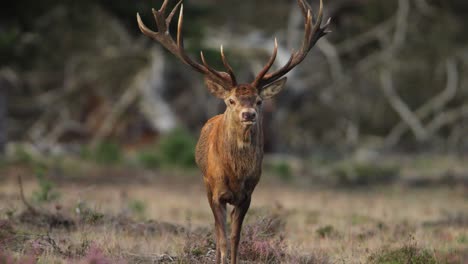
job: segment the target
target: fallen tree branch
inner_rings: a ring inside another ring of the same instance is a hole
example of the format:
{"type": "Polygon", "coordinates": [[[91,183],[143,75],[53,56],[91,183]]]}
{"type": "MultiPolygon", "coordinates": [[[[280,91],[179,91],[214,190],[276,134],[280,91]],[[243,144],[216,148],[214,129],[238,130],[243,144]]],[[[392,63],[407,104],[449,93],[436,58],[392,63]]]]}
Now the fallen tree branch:
{"type": "MultiPolygon", "coordinates": [[[[421,120],[423,120],[433,113],[440,111],[444,107],[453,99],[456,94],[458,88],[459,78],[459,73],[455,62],[453,59],[449,59],[446,63],[446,73],[447,77],[446,86],[444,90],[440,93],[435,96],[422,106],[415,111],[415,115],[421,120]]],[[[403,135],[408,129],[407,122],[400,121],[390,132],[387,136],[385,140],[385,144],[387,147],[391,147],[397,144],[400,140],[403,135]]]]}
{"type": "Polygon", "coordinates": [[[388,32],[394,27],[395,16],[393,16],[388,19],[367,31],[349,39],[345,40],[340,43],[336,44],[336,49],[339,55],[342,55],[347,53],[354,52],[361,47],[366,45],[378,39],[379,39],[380,35],[384,34],[388,34],[388,32]]]}
{"type": "Polygon", "coordinates": [[[422,123],[414,113],[410,109],[406,103],[398,96],[394,89],[393,84],[391,73],[389,70],[382,70],[380,74],[381,87],[389,103],[392,107],[400,116],[403,121],[408,125],[415,136],[417,141],[421,142],[427,140],[428,134],[422,123]]]}
{"type": "Polygon", "coordinates": [[[458,121],[458,120],[468,116],[468,103],[465,104],[455,109],[449,110],[442,112],[435,117],[427,126],[429,133],[434,134],[443,127],[447,125],[458,121]]]}
{"type": "Polygon", "coordinates": [[[398,8],[396,16],[395,32],[393,36],[392,42],[392,46],[391,51],[393,52],[403,46],[403,45],[406,40],[408,29],[408,21],[410,10],[410,5],[409,0],[399,0],[398,3],[398,8]]]}
{"type": "Polygon", "coordinates": [[[435,14],[436,11],[434,7],[433,7],[425,0],[414,0],[417,8],[422,14],[427,15],[431,15],[435,14]]]}
{"type": "Polygon", "coordinates": [[[326,59],[327,59],[332,77],[334,80],[339,81],[344,77],[343,68],[338,52],[335,46],[326,39],[324,39],[317,43],[317,46],[322,53],[324,54],[326,59]]]}

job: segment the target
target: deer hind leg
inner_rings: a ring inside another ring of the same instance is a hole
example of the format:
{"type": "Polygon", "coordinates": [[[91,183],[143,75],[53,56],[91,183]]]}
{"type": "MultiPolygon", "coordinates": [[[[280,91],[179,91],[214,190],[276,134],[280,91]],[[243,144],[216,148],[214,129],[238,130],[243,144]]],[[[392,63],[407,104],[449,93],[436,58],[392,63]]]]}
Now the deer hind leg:
{"type": "Polygon", "coordinates": [[[215,220],[216,247],[216,264],[222,263],[223,264],[227,264],[227,246],[226,223],[226,203],[215,199],[209,195],[208,200],[214,216],[215,220]]]}
{"type": "Polygon", "coordinates": [[[237,206],[235,206],[231,213],[231,264],[237,264],[238,256],[238,248],[240,240],[241,232],[243,221],[248,210],[250,205],[251,199],[250,197],[246,197],[246,198],[242,203],[237,206]]]}

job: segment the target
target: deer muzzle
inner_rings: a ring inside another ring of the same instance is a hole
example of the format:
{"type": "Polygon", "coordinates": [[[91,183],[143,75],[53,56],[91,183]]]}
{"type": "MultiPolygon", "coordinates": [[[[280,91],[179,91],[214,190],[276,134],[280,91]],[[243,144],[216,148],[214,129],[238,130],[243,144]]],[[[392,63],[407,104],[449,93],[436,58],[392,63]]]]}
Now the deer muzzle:
{"type": "Polygon", "coordinates": [[[240,115],[240,119],[243,124],[254,124],[256,121],[257,115],[256,110],[252,108],[248,108],[241,111],[240,115]]]}

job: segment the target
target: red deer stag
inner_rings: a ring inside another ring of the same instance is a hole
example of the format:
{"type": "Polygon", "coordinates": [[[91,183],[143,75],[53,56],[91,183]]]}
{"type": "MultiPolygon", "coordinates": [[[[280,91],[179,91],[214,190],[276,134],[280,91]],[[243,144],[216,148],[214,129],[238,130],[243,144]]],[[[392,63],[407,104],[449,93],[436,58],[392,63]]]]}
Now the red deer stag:
{"type": "Polygon", "coordinates": [[[231,264],[237,264],[237,253],[243,220],[250,205],[252,194],[260,178],[263,155],[262,101],[276,95],[285,85],[287,78],[283,76],[304,60],[309,51],[319,39],[328,33],[327,28],[331,19],[322,27],[323,9],[323,4],[320,0],[320,8],[317,17],[313,17],[310,5],[304,0],[297,0],[305,20],[305,28],[304,39],[299,50],[292,53],[288,62],[276,71],[268,73],[274,62],[277,54],[277,44],[275,39],[275,46],[271,58],[252,83],[238,84],[232,69],[228,62],[221,46],[221,58],[227,72],[218,71],[209,66],[201,52],[201,63],[194,62],[185,52],[182,34],[183,16],[183,6],[180,1],[166,17],[165,13],[169,0],[165,0],[159,10],[152,10],[159,32],[152,31],[145,26],[137,13],[137,19],[139,27],[142,33],[160,43],[183,62],[204,75],[204,81],[209,91],[217,97],[224,100],[227,106],[225,112],[210,119],[203,127],[196,149],[196,161],[203,174],[206,187],[209,204],[214,215],[216,236],[216,263],[227,263],[228,244],[226,230],[226,203],[232,204],[234,208],[231,213],[232,226],[230,243],[231,247],[231,264]],[[171,37],[169,31],[169,24],[180,5],[180,9],[176,41],[171,37]]]}

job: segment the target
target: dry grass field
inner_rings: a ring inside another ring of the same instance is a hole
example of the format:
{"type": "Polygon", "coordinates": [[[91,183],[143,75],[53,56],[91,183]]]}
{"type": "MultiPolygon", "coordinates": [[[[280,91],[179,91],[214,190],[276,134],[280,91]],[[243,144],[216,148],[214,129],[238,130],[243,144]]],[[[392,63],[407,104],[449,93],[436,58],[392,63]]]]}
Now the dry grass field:
{"type": "MultiPolygon", "coordinates": [[[[1,169],[0,188],[0,263],[212,263],[214,256],[213,221],[199,174],[194,170],[146,170],[131,168],[108,168],[77,170],[66,173],[51,170],[43,177],[34,177],[34,170],[24,166],[8,166],[1,169]],[[21,199],[17,175],[22,175],[24,192],[29,208],[21,199]]],[[[253,201],[244,226],[240,252],[241,263],[468,263],[468,194],[466,182],[450,181],[445,184],[405,184],[400,180],[394,183],[352,188],[325,184],[314,185],[312,181],[305,181],[295,174],[286,180],[273,171],[267,169],[254,195],[253,201]]],[[[425,166],[420,169],[402,165],[401,173],[411,178],[430,167],[425,166]]],[[[456,166],[450,163],[446,169],[456,170],[456,166]]],[[[459,162],[460,169],[465,165],[459,162]]]]}

